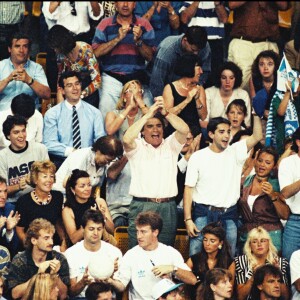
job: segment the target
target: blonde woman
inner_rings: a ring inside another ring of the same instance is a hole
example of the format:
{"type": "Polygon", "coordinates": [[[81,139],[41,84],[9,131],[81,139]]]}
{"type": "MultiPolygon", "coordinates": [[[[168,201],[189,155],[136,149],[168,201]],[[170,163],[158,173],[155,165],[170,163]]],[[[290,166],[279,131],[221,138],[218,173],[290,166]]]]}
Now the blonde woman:
{"type": "Polygon", "coordinates": [[[288,274],[288,261],[284,258],[278,256],[277,251],[268,232],[262,227],[261,226],[252,229],[248,234],[248,237],[244,246],[244,255],[239,256],[234,259],[235,263],[235,271],[237,287],[237,292],[238,300],[251,299],[249,295],[253,284],[253,274],[258,267],[267,264],[271,264],[277,266],[281,271],[283,275],[283,283],[281,283],[281,288],[283,299],[289,299],[288,274]]]}
{"type": "Polygon", "coordinates": [[[57,283],[57,275],[55,274],[43,273],[38,273],[32,277],[29,283],[29,285],[26,293],[22,299],[25,300],[56,300],[58,299],[58,295],[59,289],[57,283]]]}
{"type": "Polygon", "coordinates": [[[115,134],[121,141],[125,132],[132,124],[143,116],[148,111],[148,107],[146,105],[143,100],[143,91],[141,83],[137,80],[133,80],[126,83],[123,88],[118,103],[117,101],[116,110],[107,113],[105,120],[105,127],[107,134],[111,135],[115,134]]]}

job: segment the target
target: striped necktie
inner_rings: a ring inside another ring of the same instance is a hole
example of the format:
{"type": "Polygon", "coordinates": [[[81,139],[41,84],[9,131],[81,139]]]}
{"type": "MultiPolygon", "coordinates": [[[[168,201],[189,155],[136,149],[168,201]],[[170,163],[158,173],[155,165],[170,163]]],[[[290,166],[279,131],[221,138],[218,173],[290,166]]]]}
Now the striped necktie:
{"type": "Polygon", "coordinates": [[[80,149],[81,147],[81,142],[80,131],[78,115],[76,110],[76,106],[73,106],[72,122],[73,136],[73,147],[76,149],[80,149]]]}

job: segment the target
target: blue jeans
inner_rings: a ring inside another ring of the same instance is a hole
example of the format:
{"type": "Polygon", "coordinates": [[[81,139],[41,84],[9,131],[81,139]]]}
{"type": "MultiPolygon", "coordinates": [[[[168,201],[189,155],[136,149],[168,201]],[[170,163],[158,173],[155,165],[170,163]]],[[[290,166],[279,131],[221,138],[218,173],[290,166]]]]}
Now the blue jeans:
{"type": "MultiPolygon", "coordinates": [[[[227,209],[226,212],[212,211],[208,205],[200,204],[193,202],[193,215],[192,213],[193,220],[196,226],[201,231],[208,223],[220,221],[222,225],[226,232],[226,238],[231,248],[231,253],[233,257],[235,256],[237,239],[237,223],[238,219],[237,204],[227,209]]],[[[202,247],[202,243],[203,237],[200,232],[197,237],[190,238],[190,248],[189,252],[190,256],[200,252],[202,247]]]]}
{"type": "MultiPolygon", "coordinates": [[[[116,105],[121,95],[121,90],[122,92],[123,85],[120,81],[109,75],[103,72],[102,77],[102,85],[100,89],[99,90],[99,96],[100,100],[99,104],[99,108],[101,112],[104,119],[105,119],[107,113],[116,109],[116,105]]],[[[153,98],[151,93],[148,87],[144,85],[143,84],[144,93],[143,98],[144,102],[147,106],[151,106],[153,103],[153,98]]]]}
{"type": "Polygon", "coordinates": [[[289,218],[284,228],[283,235],[282,252],[282,256],[286,258],[289,262],[291,256],[293,252],[299,249],[300,249],[300,215],[290,214],[289,218]]]}

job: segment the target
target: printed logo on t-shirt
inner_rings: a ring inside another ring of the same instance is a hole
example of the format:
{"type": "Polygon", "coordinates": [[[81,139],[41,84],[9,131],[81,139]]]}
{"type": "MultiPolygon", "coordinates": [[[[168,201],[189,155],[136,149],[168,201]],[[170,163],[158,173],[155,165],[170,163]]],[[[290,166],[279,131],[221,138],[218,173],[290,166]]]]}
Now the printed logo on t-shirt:
{"type": "Polygon", "coordinates": [[[142,278],[145,277],[145,270],[139,270],[138,273],[138,278],[142,278]]]}

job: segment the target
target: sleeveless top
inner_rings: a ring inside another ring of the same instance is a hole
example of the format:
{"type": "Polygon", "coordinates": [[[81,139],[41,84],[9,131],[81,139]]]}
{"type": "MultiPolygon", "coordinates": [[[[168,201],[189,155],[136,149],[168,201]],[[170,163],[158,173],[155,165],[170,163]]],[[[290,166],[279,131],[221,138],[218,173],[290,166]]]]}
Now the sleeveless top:
{"type": "MultiPolygon", "coordinates": [[[[188,125],[197,126],[199,127],[199,119],[198,112],[197,112],[195,100],[193,99],[190,103],[186,105],[186,106],[178,115],[181,119],[185,121],[188,125]]],[[[175,87],[173,83],[170,83],[170,88],[171,86],[172,93],[174,100],[174,107],[183,102],[186,98],[186,96],[182,96],[177,92],[175,87]]],[[[166,136],[172,134],[175,130],[169,123],[166,129],[166,136]]]]}

